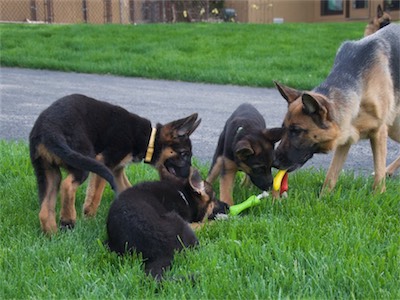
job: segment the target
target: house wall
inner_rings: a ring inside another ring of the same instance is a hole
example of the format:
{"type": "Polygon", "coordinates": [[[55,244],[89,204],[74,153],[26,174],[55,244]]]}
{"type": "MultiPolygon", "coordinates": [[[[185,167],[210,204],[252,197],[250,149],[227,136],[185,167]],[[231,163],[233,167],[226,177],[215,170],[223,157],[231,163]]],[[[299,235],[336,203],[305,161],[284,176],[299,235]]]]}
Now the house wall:
{"type": "MultiPolygon", "coordinates": [[[[343,13],[339,15],[321,15],[321,0],[225,0],[225,7],[235,8],[237,15],[237,21],[241,22],[258,23],[273,23],[275,18],[282,18],[284,22],[326,22],[354,20],[365,20],[373,18],[376,14],[376,9],[379,4],[383,5],[383,0],[369,0],[367,8],[359,9],[354,8],[352,0],[343,1],[343,13]]],[[[393,20],[400,20],[400,11],[395,11],[391,13],[393,20]]]]}

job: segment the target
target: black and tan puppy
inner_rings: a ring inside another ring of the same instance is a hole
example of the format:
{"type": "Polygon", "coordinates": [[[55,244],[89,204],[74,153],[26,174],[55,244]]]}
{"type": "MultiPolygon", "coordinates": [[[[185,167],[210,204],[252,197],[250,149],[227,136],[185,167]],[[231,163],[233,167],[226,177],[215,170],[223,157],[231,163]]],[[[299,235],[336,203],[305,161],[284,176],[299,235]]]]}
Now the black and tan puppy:
{"type": "Polygon", "coordinates": [[[193,168],[188,180],[177,179],[173,181],[165,180],[154,182],[146,182],[140,183],[122,192],[111,205],[107,220],[108,245],[111,250],[121,254],[135,251],[143,255],[146,273],[152,275],[158,280],[162,278],[163,273],[171,264],[175,252],[199,244],[196,235],[188,224],[194,222],[201,222],[213,213],[224,212],[227,208],[225,204],[217,200],[210,184],[202,180],[198,171],[193,168]]]}
{"type": "Polygon", "coordinates": [[[271,172],[271,167],[274,156],[274,143],[280,140],[283,130],[280,128],[266,129],[265,120],[255,107],[246,103],[239,106],[228,119],[220,136],[208,176],[207,181],[211,183],[220,175],[220,199],[230,205],[234,204],[232,194],[236,172],[240,170],[246,173],[254,184],[262,190],[268,190],[272,186],[273,178],[271,172]]]}
{"type": "Polygon", "coordinates": [[[327,153],[334,150],[334,154],[323,185],[323,191],[331,191],[335,186],[351,146],[361,139],[370,139],[373,156],[375,173],[373,188],[380,193],[385,191],[385,174],[392,175],[400,166],[400,156],[386,168],[387,141],[388,137],[400,143],[400,25],[390,24],[372,35],[357,41],[351,41],[343,43],[338,51],[331,71],[325,80],[311,91],[302,91],[276,83],[277,88],[288,104],[288,109],[283,124],[285,131],[281,141],[276,151],[274,166],[278,168],[292,171],[299,168],[316,153],[327,153]]]}
{"type": "Polygon", "coordinates": [[[389,13],[384,11],[383,10],[380,4],[377,7],[377,11],[376,15],[369,23],[366,27],[364,32],[364,36],[366,36],[370,35],[374,33],[380,29],[390,24],[391,22],[391,17],[389,13]]]}
{"type": "Polygon", "coordinates": [[[127,111],[121,107],[80,95],[75,94],[64,97],[58,100],[42,112],[36,121],[30,134],[30,155],[37,179],[41,209],[39,215],[42,230],[46,233],[51,234],[57,231],[55,211],[57,194],[60,188],[61,178],[60,166],[66,169],[68,175],[61,184],[61,227],[73,227],[76,221],[75,194],[77,189],[85,180],[90,172],[94,173],[88,186],[84,209],[84,213],[90,216],[95,214],[107,179],[113,189],[119,193],[130,186],[124,171],[125,165],[131,161],[139,161],[144,160],[153,165],[161,172],[170,172],[175,176],[187,178],[190,169],[192,152],[189,136],[196,129],[200,122],[197,118],[197,114],[163,125],[159,124],[153,129],[150,121],[127,111]]]}

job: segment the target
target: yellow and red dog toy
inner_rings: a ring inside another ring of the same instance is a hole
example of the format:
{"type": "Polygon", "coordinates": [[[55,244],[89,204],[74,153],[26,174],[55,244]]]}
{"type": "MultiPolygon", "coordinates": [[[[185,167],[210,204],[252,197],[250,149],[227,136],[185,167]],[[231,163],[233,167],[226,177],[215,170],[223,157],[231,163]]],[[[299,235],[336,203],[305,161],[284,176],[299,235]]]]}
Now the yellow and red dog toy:
{"type": "MultiPolygon", "coordinates": [[[[281,197],[287,197],[288,185],[288,174],[286,170],[279,170],[275,177],[274,177],[272,193],[273,199],[281,197]]],[[[244,210],[253,206],[257,205],[261,203],[261,199],[269,196],[268,192],[264,191],[264,192],[258,195],[259,196],[253,195],[251,196],[243,202],[232,206],[229,209],[229,216],[235,216],[239,214],[244,210]]]]}

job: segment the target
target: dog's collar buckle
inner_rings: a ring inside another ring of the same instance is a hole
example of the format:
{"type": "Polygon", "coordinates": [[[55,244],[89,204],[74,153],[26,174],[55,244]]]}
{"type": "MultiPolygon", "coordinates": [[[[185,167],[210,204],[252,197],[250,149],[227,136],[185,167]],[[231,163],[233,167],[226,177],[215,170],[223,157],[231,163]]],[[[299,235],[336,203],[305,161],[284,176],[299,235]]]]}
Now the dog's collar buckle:
{"type": "Polygon", "coordinates": [[[150,137],[149,142],[146,153],[144,161],[146,163],[151,163],[152,158],[153,156],[154,150],[154,146],[157,129],[156,128],[152,128],[151,136],[150,137]]]}

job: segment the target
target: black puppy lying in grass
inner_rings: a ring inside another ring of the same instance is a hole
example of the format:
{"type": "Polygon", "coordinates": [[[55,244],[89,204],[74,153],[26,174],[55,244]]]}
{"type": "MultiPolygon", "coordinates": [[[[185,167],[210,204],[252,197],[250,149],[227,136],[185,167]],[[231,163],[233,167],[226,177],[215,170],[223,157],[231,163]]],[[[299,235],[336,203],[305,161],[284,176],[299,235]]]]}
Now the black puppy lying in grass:
{"type": "Polygon", "coordinates": [[[159,181],[140,183],[122,192],[111,205],[107,220],[108,245],[111,250],[121,254],[136,251],[142,253],[146,273],[151,275],[158,280],[162,279],[163,273],[171,264],[175,252],[198,244],[197,238],[189,223],[203,221],[218,213],[225,213],[228,208],[226,204],[217,200],[210,184],[202,180],[198,170],[191,168],[189,179],[171,179],[159,181]]]}

